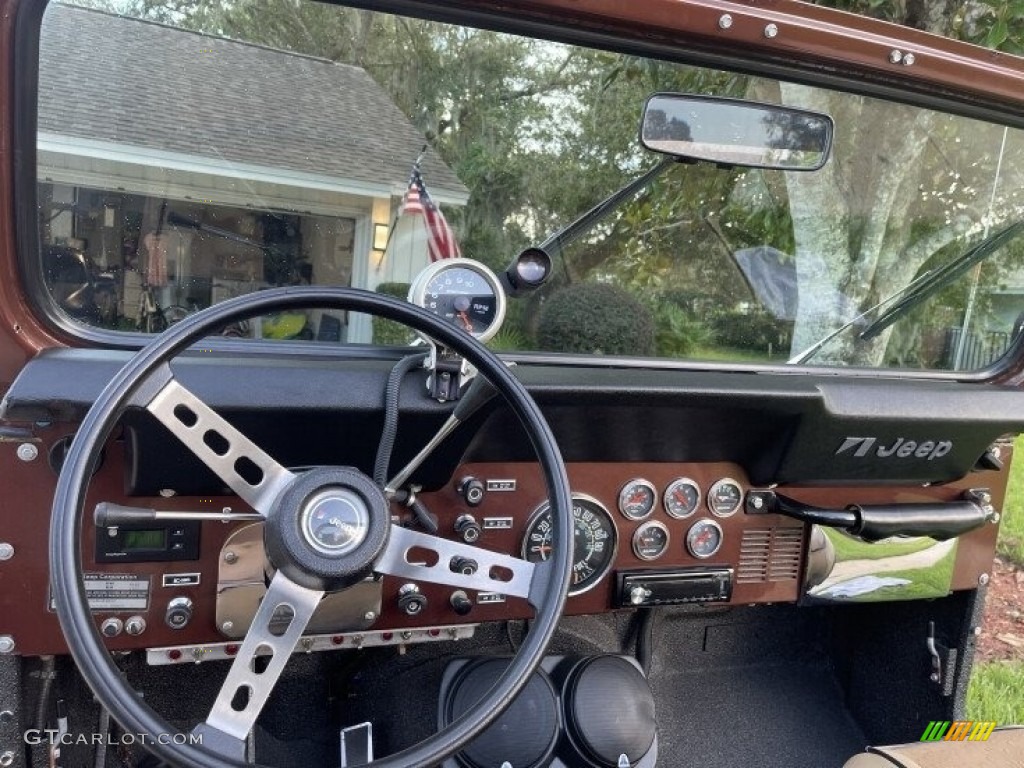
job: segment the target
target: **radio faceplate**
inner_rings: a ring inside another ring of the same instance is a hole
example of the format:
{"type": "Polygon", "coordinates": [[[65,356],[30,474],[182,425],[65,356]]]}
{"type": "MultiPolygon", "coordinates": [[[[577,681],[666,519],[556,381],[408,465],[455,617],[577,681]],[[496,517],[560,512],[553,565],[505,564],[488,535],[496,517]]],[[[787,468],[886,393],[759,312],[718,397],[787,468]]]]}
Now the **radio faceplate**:
{"type": "Polygon", "coordinates": [[[163,522],[154,521],[138,524],[127,524],[98,529],[96,533],[96,563],[186,561],[199,559],[201,522],[195,521],[175,521],[163,522]]]}

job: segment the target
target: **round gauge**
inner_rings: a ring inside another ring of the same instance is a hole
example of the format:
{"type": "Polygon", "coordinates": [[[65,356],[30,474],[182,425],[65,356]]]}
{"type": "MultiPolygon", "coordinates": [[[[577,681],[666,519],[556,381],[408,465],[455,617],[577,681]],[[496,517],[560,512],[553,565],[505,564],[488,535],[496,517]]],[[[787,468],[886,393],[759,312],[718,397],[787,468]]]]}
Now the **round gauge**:
{"type": "Polygon", "coordinates": [[[723,538],[723,532],[720,526],[712,520],[704,519],[693,524],[686,535],[686,548],[693,557],[703,559],[710,558],[718,552],[722,544],[723,538]]]}
{"type": "Polygon", "coordinates": [[[696,510],[699,504],[701,496],[700,488],[695,481],[685,477],[674,480],[666,489],[663,500],[665,508],[669,515],[676,518],[685,518],[691,516],[696,510]]]}
{"type": "Polygon", "coordinates": [[[712,485],[708,492],[707,503],[709,509],[715,516],[724,517],[732,515],[740,508],[743,495],[742,490],[737,482],[730,478],[723,478],[712,485]]]}
{"type": "Polygon", "coordinates": [[[651,483],[643,479],[635,479],[626,483],[621,490],[618,499],[618,507],[622,514],[629,519],[637,520],[645,518],[653,511],[657,497],[656,490],[651,483]]]}
{"type": "MultiPolygon", "coordinates": [[[[614,559],[617,540],[616,528],[609,513],[595,500],[575,493],[573,497],[574,543],[574,558],[572,584],[568,592],[570,596],[580,594],[595,586],[608,572],[614,559]]],[[[548,560],[552,546],[552,523],[549,504],[545,502],[531,517],[521,546],[522,556],[533,563],[548,560]]]]}
{"type": "Polygon", "coordinates": [[[632,543],[633,552],[640,559],[648,561],[654,560],[662,556],[667,549],[669,542],[669,531],[665,525],[656,521],[652,521],[643,524],[637,528],[633,536],[632,543]]]}
{"type": "Polygon", "coordinates": [[[505,310],[505,295],[498,279],[490,269],[475,261],[463,258],[442,259],[430,265],[416,277],[410,289],[409,301],[443,318],[482,341],[487,341],[497,333],[504,318],[505,310]]]}

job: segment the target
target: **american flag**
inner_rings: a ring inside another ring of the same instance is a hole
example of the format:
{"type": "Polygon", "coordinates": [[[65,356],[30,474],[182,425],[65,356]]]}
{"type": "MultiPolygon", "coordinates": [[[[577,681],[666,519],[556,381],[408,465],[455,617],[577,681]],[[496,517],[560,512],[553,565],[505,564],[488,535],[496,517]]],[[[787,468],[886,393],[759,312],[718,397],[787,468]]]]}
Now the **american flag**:
{"type": "Polygon", "coordinates": [[[435,262],[443,259],[460,257],[461,253],[454,233],[439,208],[429,196],[417,162],[412,173],[408,189],[405,193],[399,215],[422,215],[425,223],[427,235],[427,244],[430,262],[435,262]]]}

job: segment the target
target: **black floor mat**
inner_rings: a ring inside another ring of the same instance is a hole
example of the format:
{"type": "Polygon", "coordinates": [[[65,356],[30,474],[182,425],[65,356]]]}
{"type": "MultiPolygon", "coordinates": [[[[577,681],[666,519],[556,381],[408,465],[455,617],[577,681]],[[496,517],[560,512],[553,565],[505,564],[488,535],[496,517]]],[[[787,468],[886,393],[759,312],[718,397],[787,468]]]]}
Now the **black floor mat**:
{"type": "Polygon", "coordinates": [[[652,678],[658,714],[659,753],[667,758],[658,765],[689,768],[837,768],[866,745],[865,738],[843,704],[842,694],[827,666],[787,663],[695,669],[691,671],[663,670],[652,678]]]}

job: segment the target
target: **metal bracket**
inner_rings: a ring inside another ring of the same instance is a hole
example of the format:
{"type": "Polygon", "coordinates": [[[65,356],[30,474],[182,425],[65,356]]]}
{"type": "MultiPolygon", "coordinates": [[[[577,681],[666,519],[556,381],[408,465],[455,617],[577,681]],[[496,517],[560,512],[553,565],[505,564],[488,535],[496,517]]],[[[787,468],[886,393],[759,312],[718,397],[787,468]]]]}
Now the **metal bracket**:
{"type": "Polygon", "coordinates": [[[955,678],[952,672],[955,668],[957,656],[957,649],[949,647],[937,641],[935,637],[935,621],[929,621],[928,634],[926,640],[926,647],[931,658],[931,671],[929,677],[930,682],[942,687],[942,696],[952,696],[955,678]]]}
{"type": "Polygon", "coordinates": [[[427,387],[431,398],[435,399],[442,403],[459,399],[463,383],[472,377],[471,367],[464,359],[447,349],[431,343],[429,356],[424,365],[428,370],[427,387]]]}

